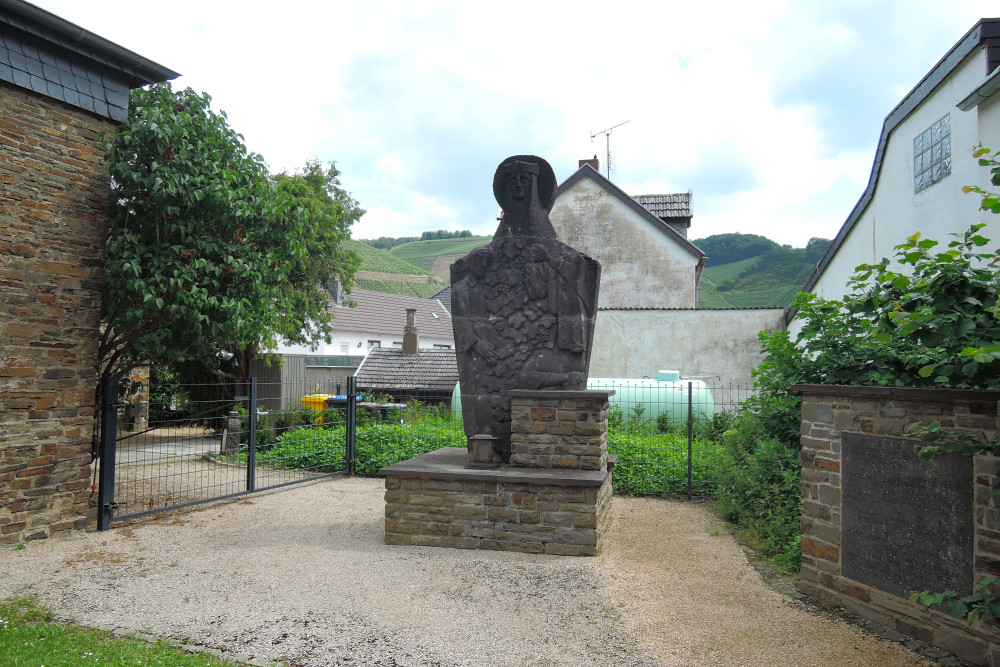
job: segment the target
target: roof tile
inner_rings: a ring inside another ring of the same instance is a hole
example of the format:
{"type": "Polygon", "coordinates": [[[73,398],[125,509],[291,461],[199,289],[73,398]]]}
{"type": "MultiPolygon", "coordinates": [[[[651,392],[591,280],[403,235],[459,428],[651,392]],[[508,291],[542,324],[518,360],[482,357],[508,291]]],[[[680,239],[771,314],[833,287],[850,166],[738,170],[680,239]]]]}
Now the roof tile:
{"type": "Polygon", "coordinates": [[[398,348],[372,348],[355,373],[358,389],[452,391],[459,380],[455,350],[420,349],[417,354],[407,354],[398,348]]]}
{"type": "Polygon", "coordinates": [[[637,202],[659,218],[688,217],[692,216],[690,208],[691,192],[686,193],[662,194],[638,195],[633,197],[637,202]]]}
{"type": "Polygon", "coordinates": [[[438,300],[361,290],[354,290],[348,297],[358,305],[352,308],[331,304],[334,316],[333,326],[336,330],[366,333],[375,333],[402,336],[406,321],[406,308],[415,308],[417,312],[415,322],[421,337],[453,339],[451,315],[438,300]]]}

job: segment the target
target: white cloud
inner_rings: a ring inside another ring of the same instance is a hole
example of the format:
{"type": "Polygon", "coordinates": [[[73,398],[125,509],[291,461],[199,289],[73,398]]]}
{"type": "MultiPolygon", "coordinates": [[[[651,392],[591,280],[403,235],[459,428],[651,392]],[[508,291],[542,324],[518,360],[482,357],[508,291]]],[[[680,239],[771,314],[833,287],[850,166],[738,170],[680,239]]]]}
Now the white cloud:
{"type": "Polygon", "coordinates": [[[895,104],[978,18],[996,13],[993,2],[960,0],[945,7],[935,0],[845,0],[678,3],[617,2],[539,3],[515,9],[482,3],[381,1],[344,4],[288,0],[280,6],[252,0],[238,4],[179,0],[169,5],[121,0],[33,0],[44,8],[183,74],[178,84],[209,92],[247,144],[276,170],[296,170],[310,157],[337,162],[343,184],[368,212],[355,228],[354,236],[409,235],[440,228],[493,232],[496,207],[491,190],[492,169],[507,155],[531,151],[548,159],[561,180],[576,170],[577,160],[597,154],[605,165],[605,137],[591,134],[628,120],[610,136],[615,182],[632,194],[695,190],[694,237],[728,230],[758,233],[786,243],[802,244],[812,235],[834,235],[866,184],[882,120],[895,104]]]}

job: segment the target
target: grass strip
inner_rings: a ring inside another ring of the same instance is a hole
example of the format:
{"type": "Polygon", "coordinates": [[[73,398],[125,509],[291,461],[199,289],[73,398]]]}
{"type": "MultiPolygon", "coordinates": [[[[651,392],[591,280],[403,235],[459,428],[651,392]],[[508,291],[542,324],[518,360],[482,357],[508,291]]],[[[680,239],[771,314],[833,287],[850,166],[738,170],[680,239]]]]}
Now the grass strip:
{"type": "Polygon", "coordinates": [[[0,599],[0,664],[4,667],[72,667],[91,664],[118,667],[150,666],[157,667],[241,667],[240,663],[224,660],[207,653],[192,653],[177,647],[170,640],[162,639],[151,642],[135,638],[114,636],[104,631],[88,629],[72,623],[56,622],[51,612],[39,606],[35,598],[0,599]]]}

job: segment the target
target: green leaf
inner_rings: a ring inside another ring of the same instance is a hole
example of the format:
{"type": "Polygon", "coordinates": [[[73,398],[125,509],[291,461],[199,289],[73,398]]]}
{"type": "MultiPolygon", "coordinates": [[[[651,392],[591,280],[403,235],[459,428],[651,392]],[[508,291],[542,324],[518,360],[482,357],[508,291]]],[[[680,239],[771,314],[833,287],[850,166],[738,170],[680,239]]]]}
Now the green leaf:
{"type": "Polygon", "coordinates": [[[951,616],[957,618],[965,618],[969,612],[968,605],[961,599],[950,599],[946,604],[946,613],[951,616]]]}

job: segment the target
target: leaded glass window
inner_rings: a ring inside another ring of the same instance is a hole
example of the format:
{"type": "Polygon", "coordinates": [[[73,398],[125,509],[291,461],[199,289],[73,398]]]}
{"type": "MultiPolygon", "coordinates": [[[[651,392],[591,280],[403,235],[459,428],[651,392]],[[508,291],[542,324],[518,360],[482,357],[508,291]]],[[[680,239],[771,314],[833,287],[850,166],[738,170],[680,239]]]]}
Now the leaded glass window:
{"type": "Polygon", "coordinates": [[[951,138],[950,113],[928,128],[914,139],[914,191],[919,192],[942,180],[951,173],[951,138]]]}

